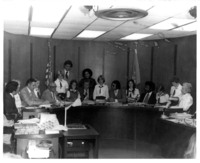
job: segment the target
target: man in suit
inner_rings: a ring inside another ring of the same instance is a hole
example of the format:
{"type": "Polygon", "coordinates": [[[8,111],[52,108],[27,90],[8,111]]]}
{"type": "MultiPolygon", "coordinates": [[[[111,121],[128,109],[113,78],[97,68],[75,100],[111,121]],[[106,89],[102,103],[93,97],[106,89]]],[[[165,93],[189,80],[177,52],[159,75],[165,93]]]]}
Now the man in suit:
{"type": "Polygon", "coordinates": [[[36,80],[32,78],[31,78],[29,79],[28,79],[26,83],[26,87],[23,88],[20,93],[21,99],[24,106],[32,106],[45,104],[49,104],[49,102],[47,101],[42,100],[37,97],[36,96],[34,92],[34,90],[36,86],[36,80]]]}
{"type": "Polygon", "coordinates": [[[79,90],[81,98],[81,101],[88,100],[93,100],[93,93],[94,89],[91,88],[89,84],[90,84],[90,81],[89,80],[85,80],[83,85],[84,86],[79,89],[79,90]]]}
{"type": "Polygon", "coordinates": [[[8,82],[5,89],[4,100],[4,113],[6,117],[8,120],[12,120],[17,121],[15,120],[21,119],[21,115],[18,112],[18,110],[16,106],[15,101],[14,95],[16,95],[17,94],[19,90],[19,86],[18,82],[14,81],[9,81],[11,82],[8,82]]]}
{"type": "Polygon", "coordinates": [[[145,84],[145,92],[141,94],[139,101],[140,102],[142,102],[148,104],[155,104],[156,102],[156,93],[154,92],[155,88],[155,84],[151,81],[146,81],[145,84]]]}
{"type": "Polygon", "coordinates": [[[43,93],[41,98],[44,100],[46,100],[53,104],[59,103],[59,99],[60,100],[57,96],[56,88],[56,84],[53,82],[51,83],[50,83],[48,87],[43,93]]]}
{"type": "Polygon", "coordinates": [[[62,72],[64,75],[64,80],[66,80],[69,84],[72,79],[75,79],[74,74],[72,71],[73,66],[72,61],[68,60],[67,59],[64,63],[63,68],[64,66],[63,72],[62,72]]]}

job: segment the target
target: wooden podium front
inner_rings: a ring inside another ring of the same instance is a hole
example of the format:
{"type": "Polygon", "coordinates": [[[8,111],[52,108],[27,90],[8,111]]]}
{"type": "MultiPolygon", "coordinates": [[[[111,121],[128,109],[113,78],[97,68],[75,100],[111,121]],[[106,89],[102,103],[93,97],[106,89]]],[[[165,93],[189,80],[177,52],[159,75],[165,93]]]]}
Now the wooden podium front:
{"type": "Polygon", "coordinates": [[[92,127],[89,125],[83,125],[87,128],[85,129],[80,128],[74,129],[72,129],[68,128],[68,131],[64,132],[63,131],[64,141],[64,158],[88,158],[89,156],[90,145],[92,146],[93,154],[93,158],[98,158],[99,137],[99,133],[92,127]]]}

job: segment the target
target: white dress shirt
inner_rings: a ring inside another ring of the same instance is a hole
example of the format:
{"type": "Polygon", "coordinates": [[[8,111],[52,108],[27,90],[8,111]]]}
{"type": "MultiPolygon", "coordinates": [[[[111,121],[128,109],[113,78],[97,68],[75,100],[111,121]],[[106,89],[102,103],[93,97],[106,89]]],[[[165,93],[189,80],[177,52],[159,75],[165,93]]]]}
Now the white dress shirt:
{"type": "Polygon", "coordinates": [[[181,89],[182,91],[182,85],[180,84],[179,83],[178,87],[176,87],[172,86],[170,90],[170,95],[174,97],[178,97],[182,94],[181,89]],[[174,93],[174,91],[175,91],[175,92],[174,93]]]}
{"type": "Polygon", "coordinates": [[[67,81],[63,79],[61,80],[57,79],[55,82],[56,86],[56,91],[59,93],[66,93],[67,90],[69,86],[68,87],[68,82],[67,81]]]}
{"type": "Polygon", "coordinates": [[[21,99],[18,93],[14,95],[16,107],[18,108],[22,107],[21,99]]]}
{"type": "Polygon", "coordinates": [[[179,103],[178,107],[183,108],[184,111],[186,111],[191,107],[193,103],[193,99],[190,93],[187,93],[179,97],[179,103]]]}
{"type": "Polygon", "coordinates": [[[38,88],[35,88],[34,91],[36,97],[39,98],[38,94],[40,94],[40,92],[38,88]]]}
{"type": "Polygon", "coordinates": [[[104,84],[103,84],[101,87],[98,83],[95,87],[93,94],[93,99],[95,100],[97,96],[104,96],[107,100],[109,97],[109,95],[108,86],[104,84]]]}

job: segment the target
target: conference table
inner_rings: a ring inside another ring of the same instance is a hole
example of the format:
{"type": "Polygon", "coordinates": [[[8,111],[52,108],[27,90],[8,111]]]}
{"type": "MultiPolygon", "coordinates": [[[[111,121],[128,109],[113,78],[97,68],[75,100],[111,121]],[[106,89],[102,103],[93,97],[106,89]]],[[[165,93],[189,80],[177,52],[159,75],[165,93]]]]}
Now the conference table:
{"type": "MultiPolygon", "coordinates": [[[[182,127],[178,125],[173,123],[163,122],[160,118],[163,113],[159,108],[155,108],[151,106],[142,106],[130,104],[113,105],[109,104],[105,105],[101,104],[99,105],[84,105],[76,107],[71,107],[67,112],[67,124],[75,123],[82,124],[88,124],[92,126],[99,134],[99,139],[118,139],[125,140],[142,141],[157,144],[161,149],[163,157],[176,158],[182,158],[188,142],[193,133],[196,132],[196,128],[191,129],[190,127],[186,126],[182,127]],[[182,146],[176,146],[172,149],[169,142],[177,142],[179,135],[184,135],[179,140],[179,144],[185,144],[182,146]],[[166,125],[168,127],[162,127],[166,125]],[[170,132],[168,131],[170,127],[170,132]]],[[[64,108],[53,108],[48,110],[49,113],[56,114],[60,124],[64,124],[64,108]]],[[[31,112],[31,110],[28,111],[31,112]]]]}

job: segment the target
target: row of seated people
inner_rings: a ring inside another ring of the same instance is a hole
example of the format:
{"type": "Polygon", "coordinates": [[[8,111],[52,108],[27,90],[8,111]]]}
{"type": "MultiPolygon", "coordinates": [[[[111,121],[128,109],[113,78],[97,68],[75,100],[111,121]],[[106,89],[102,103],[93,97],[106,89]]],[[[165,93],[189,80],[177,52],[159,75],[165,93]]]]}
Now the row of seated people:
{"type": "Polygon", "coordinates": [[[105,78],[101,75],[98,77],[96,86],[94,80],[91,85],[91,81],[87,78],[82,81],[83,86],[78,88],[79,84],[76,80],[71,80],[69,87],[65,87],[64,92],[59,92],[63,86],[63,85],[58,84],[60,79],[63,80],[62,75],[63,74],[59,74],[58,79],[54,82],[50,83],[47,89],[41,94],[39,90],[39,80],[35,79],[31,79],[27,80],[26,86],[20,91],[20,81],[12,81],[8,82],[5,89],[4,102],[4,113],[7,117],[9,119],[14,116],[14,119],[20,118],[20,108],[23,106],[32,106],[46,104],[62,103],[64,101],[75,101],[78,97],[83,101],[91,100],[95,100],[99,97],[104,97],[106,101],[127,103],[134,102],[141,102],[149,104],[162,104],[168,107],[172,105],[177,105],[185,111],[187,111],[193,103],[193,99],[190,93],[192,86],[190,83],[183,83],[183,87],[180,83],[178,78],[176,77],[171,80],[172,85],[170,93],[170,97],[164,90],[164,87],[160,87],[157,93],[155,91],[155,84],[151,81],[145,82],[145,91],[141,95],[139,90],[136,87],[134,80],[130,80],[127,82],[127,86],[126,90],[121,89],[120,81],[114,80],[111,85],[110,91],[105,83],[105,78]]]}
{"type": "MultiPolygon", "coordinates": [[[[127,83],[127,88],[124,94],[127,100],[125,101],[130,102],[132,102],[137,101],[142,102],[146,101],[149,104],[154,104],[156,103],[166,105],[166,109],[167,108],[174,105],[178,105],[184,109],[185,111],[188,110],[193,103],[193,99],[190,93],[191,93],[192,86],[191,83],[187,83],[187,82],[183,83],[183,90],[179,78],[175,76],[175,77],[172,78],[171,83],[172,84],[171,89],[169,94],[165,92],[164,87],[160,86],[156,94],[155,91],[155,87],[154,83],[149,82],[149,81],[145,83],[145,92],[140,95],[139,89],[135,88],[135,86],[134,81],[130,81],[129,84],[134,86],[130,89],[127,83]]],[[[90,88],[92,89],[91,93],[95,87],[96,83],[95,79],[92,78],[92,73],[91,69],[87,68],[82,71],[82,75],[83,77],[79,83],[78,85],[80,89],[81,87],[82,89],[85,80],[89,80],[90,84],[90,88]]],[[[73,66],[72,61],[68,60],[64,62],[63,67],[62,73],[64,74],[64,78],[69,84],[69,79],[72,79],[71,70],[73,66]]],[[[124,102],[125,98],[116,99],[116,97],[112,98],[112,95],[114,95],[113,91],[109,91],[109,100],[113,101],[113,99],[124,102]]],[[[117,93],[119,89],[120,88],[113,88],[113,90],[116,89],[114,94],[119,94],[117,93]]],[[[119,85],[117,80],[117,82],[113,82],[117,85],[119,85]]],[[[94,92],[98,93],[98,90],[94,92]]],[[[95,96],[93,98],[95,101],[95,96]]],[[[118,93],[121,94],[121,91],[118,93]]],[[[58,85],[57,83],[57,87],[58,89],[58,85]]]]}

